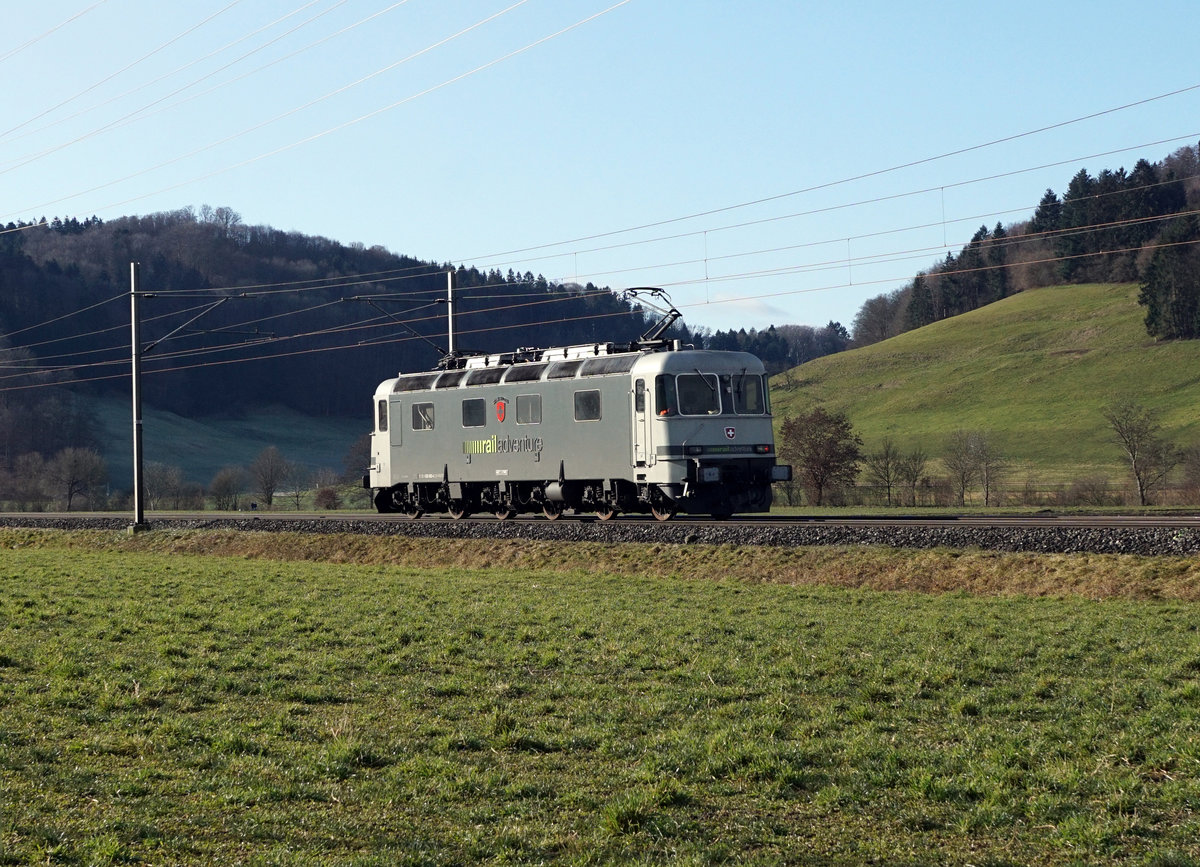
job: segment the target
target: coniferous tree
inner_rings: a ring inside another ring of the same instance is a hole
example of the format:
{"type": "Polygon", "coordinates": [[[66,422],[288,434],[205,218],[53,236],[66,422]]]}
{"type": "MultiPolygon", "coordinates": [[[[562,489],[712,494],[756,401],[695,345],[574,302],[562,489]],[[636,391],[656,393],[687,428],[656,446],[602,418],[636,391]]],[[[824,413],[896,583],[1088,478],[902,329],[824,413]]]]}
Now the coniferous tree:
{"type": "Polygon", "coordinates": [[[1145,323],[1149,335],[1165,339],[1187,339],[1200,337],[1200,242],[1200,221],[1194,215],[1172,221],[1160,238],[1160,246],[1151,259],[1138,298],[1139,303],[1146,308],[1145,323]]]}
{"type": "Polygon", "coordinates": [[[905,330],[910,330],[924,326],[936,321],[937,317],[933,295],[924,275],[918,274],[914,279],[910,288],[908,304],[905,313],[904,324],[905,330]]]}
{"type": "Polygon", "coordinates": [[[998,222],[992,231],[991,238],[985,247],[984,259],[987,270],[985,276],[985,296],[988,303],[1007,297],[1009,293],[1009,277],[1007,265],[1008,253],[1007,233],[1002,224],[998,222]]]}
{"type": "Polygon", "coordinates": [[[1039,203],[1030,224],[1030,232],[1035,233],[1053,232],[1059,228],[1061,223],[1061,202],[1053,190],[1048,188],[1039,203]]]}
{"type": "Polygon", "coordinates": [[[1069,281],[1077,275],[1083,266],[1082,257],[1093,249],[1090,233],[1083,231],[1094,223],[1095,194],[1095,182],[1085,168],[1080,170],[1072,179],[1062,200],[1060,223],[1061,234],[1055,237],[1054,249],[1060,260],[1059,271],[1062,278],[1069,281]]]}

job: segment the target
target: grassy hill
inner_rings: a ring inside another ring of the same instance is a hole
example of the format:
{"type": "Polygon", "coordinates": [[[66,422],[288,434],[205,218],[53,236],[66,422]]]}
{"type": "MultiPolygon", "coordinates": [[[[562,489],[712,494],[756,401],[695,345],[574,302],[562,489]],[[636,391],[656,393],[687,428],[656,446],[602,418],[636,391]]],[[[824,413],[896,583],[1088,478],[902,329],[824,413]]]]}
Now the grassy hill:
{"type": "Polygon", "coordinates": [[[967,314],[948,319],[871,346],[811,362],[773,379],[773,405],[777,418],[819,403],[845,411],[871,451],[888,435],[904,450],[920,444],[933,458],[940,455],[946,436],[957,429],[988,431],[1014,463],[1013,482],[1062,483],[1096,474],[1108,475],[1118,484],[1126,477],[1121,453],[1111,442],[1101,410],[1116,394],[1133,394],[1162,413],[1166,435],[1180,445],[1200,442],[1200,341],[1157,343],[1146,334],[1134,284],[1056,286],[1025,292],[967,314]]]}

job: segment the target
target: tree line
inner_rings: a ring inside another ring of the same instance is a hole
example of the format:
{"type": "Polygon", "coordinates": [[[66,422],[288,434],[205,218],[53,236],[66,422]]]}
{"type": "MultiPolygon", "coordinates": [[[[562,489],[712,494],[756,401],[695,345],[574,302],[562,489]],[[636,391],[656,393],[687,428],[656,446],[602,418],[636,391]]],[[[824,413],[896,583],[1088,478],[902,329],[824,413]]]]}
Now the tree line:
{"type": "MultiPolygon", "coordinates": [[[[876,449],[868,452],[845,412],[818,405],[782,419],[778,449],[781,459],[793,466],[794,483],[782,487],[788,505],[797,505],[797,491],[809,506],[841,505],[854,499],[856,489],[872,490],[886,506],[950,505],[967,506],[969,497],[977,496],[984,507],[1002,504],[1001,488],[1015,467],[1014,456],[1003,451],[994,435],[986,431],[955,430],[944,438],[936,455],[918,444],[904,451],[889,437],[882,438],[876,449]]],[[[1191,505],[1200,504],[1200,443],[1183,446],[1169,441],[1163,434],[1159,413],[1131,396],[1117,396],[1104,407],[1096,421],[1106,426],[1111,444],[1129,468],[1130,498],[1138,506],[1152,505],[1175,474],[1177,495],[1191,505]]],[[[1119,505],[1107,478],[1093,476],[1077,480],[1059,496],[1059,505],[1119,505]]],[[[1044,492],[1027,490],[1022,498],[1025,505],[1039,504],[1044,492]]]]}
{"type": "MultiPolygon", "coordinates": [[[[342,471],[327,467],[314,470],[288,458],[275,446],[267,446],[247,465],[228,465],[217,471],[207,485],[188,480],[180,467],[156,461],[147,462],[143,469],[144,507],[154,510],[215,510],[235,511],[280,508],[303,509],[337,509],[347,506],[369,508],[371,499],[361,487],[361,468],[366,466],[370,438],[364,434],[347,452],[342,471]]],[[[106,462],[96,449],[68,446],[46,459],[36,452],[23,453],[9,468],[0,468],[0,503],[19,511],[63,511],[125,509],[132,507],[132,495],[127,489],[111,490],[106,462]]]]}
{"type": "Polygon", "coordinates": [[[934,267],[923,270],[900,289],[866,300],[856,315],[851,328],[854,344],[861,347],[981,307],[1024,289],[1081,282],[1140,282],[1147,332],[1158,339],[1200,338],[1200,221],[1193,212],[1200,209],[1200,147],[1185,146],[1156,164],[1140,158],[1131,171],[1103,169],[1095,177],[1081,167],[1071,179],[1061,197],[1048,188],[1030,219],[1009,225],[981,226],[965,246],[934,267]]]}

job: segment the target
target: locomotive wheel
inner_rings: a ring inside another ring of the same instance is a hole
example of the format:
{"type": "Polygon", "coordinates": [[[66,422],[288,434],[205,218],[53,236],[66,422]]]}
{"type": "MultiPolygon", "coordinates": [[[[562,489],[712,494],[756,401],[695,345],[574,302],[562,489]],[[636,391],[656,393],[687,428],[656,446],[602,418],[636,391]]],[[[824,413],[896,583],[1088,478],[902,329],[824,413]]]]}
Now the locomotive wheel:
{"type": "Polygon", "coordinates": [[[617,511],[611,504],[603,503],[598,505],[595,512],[598,519],[602,521],[610,521],[616,516],[617,511]]]}
{"type": "Polygon", "coordinates": [[[543,513],[546,518],[551,521],[556,520],[563,514],[563,507],[560,503],[547,502],[543,504],[543,513]]]}
{"type": "Polygon", "coordinates": [[[413,520],[421,518],[425,512],[421,508],[412,506],[410,506],[405,508],[404,513],[406,517],[413,520]]]}
{"type": "Polygon", "coordinates": [[[465,504],[460,500],[455,500],[450,502],[448,508],[448,512],[454,520],[460,520],[466,517],[470,514],[465,504]]]}
{"type": "Polygon", "coordinates": [[[512,518],[517,514],[516,510],[509,508],[498,509],[494,514],[498,520],[508,520],[512,518]]]}
{"type": "Polygon", "coordinates": [[[651,512],[655,519],[661,522],[669,520],[675,516],[676,512],[675,506],[671,503],[665,501],[651,506],[651,512]]]}

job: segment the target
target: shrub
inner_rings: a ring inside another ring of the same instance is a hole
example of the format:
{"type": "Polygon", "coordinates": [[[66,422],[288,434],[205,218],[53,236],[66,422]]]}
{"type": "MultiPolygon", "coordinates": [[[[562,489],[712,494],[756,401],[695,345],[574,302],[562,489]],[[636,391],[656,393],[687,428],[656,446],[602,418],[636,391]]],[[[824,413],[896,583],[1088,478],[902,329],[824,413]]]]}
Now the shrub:
{"type": "Polygon", "coordinates": [[[315,508],[327,510],[335,510],[340,508],[342,504],[342,499],[336,488],[326,486],[318,489],[314,496],[314,504],[315,508]]]}

